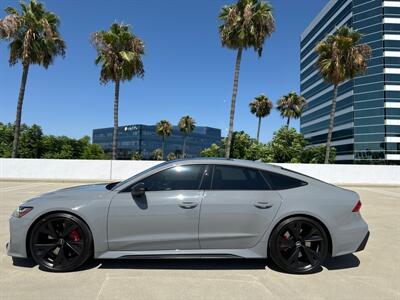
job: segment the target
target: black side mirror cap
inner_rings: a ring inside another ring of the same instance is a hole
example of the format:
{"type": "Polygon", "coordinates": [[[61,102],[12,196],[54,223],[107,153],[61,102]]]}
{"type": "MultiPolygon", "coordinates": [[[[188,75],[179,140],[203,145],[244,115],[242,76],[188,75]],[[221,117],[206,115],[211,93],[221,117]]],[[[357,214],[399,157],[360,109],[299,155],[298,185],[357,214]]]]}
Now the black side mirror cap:
{"type": "Polygon", "coordinates": [[[131,193],[133,197],[139,197],[144,195],[146,191],[146,190],[145,186],[143,182],[141,182],[134,185],[131,190],[131,193]]]}

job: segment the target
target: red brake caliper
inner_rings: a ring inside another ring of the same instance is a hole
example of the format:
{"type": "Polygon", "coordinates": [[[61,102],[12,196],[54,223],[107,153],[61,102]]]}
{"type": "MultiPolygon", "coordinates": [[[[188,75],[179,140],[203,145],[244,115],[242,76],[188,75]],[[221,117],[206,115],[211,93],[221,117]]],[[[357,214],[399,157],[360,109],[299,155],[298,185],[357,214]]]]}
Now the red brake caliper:
{"type": "Polygon", "coordinates": [[[73,230],[69,233],[69,237],[74,241],[75,241],[75,242],[80,240],[80,236],[78,232],[76,231],[78,230],[73,230]]]}

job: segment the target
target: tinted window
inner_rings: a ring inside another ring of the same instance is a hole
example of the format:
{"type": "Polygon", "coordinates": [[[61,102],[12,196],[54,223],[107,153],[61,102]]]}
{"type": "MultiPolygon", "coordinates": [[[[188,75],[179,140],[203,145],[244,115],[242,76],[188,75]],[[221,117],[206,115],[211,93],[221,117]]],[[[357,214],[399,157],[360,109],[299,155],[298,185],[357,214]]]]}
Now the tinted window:
{"type": "Polygon", "coordinates": [[[204,170],[204,165],[189,165],[187,166],[178,166],[161,171],[142,180],[145,186],[148,191],[157,191],[180,190],[198,190],[204,170]]]}
{"type": "Polygon", "coordinates": [[[282,190],[300,187],[306,185],[307,185],[307,183],[303,181],[287,176],[279,174],[266,171],[262,171],[263,175],[270,185],[273,190],[282,190]]]}
{"type": "Polygon", "coordinates": [[[212,189],[217,190],[264,190],[269,189],[265,181],[258,170],[240,167],[228,166],[215,165],[214,170],[213,176],[212,189]]]}

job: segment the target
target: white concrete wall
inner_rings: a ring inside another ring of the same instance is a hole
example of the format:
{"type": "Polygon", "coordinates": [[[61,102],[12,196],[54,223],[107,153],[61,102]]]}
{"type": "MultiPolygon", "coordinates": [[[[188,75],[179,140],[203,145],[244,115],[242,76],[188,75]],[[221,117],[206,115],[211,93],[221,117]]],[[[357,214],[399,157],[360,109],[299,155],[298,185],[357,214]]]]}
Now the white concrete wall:
{"type": "MultiPolygon", "coordinates": [[[[108,180],[118,180],[127,178],[161,162],[158,161],[120,161],[98,160],[64,160],[42,159],[4,159],[0,158],[0,179],[35,180],[91,180],[95,181],[108,180]]],[[[380,185],[400,185],[400,166],[360,165],[328,165],[306,164],[277,164],[284,167],[319,179],[330,183],[339,184],[357,184],[380,185]]]]}
{"type": "Polygon", "coordinates": [[[378,165],[348,165],[338,164],[334,165],[314,164],[276,164],[285,168],[334,184],[357,184],[364,185],[362,184],[375,185],[400,185],[400,166],[378,165]]]}

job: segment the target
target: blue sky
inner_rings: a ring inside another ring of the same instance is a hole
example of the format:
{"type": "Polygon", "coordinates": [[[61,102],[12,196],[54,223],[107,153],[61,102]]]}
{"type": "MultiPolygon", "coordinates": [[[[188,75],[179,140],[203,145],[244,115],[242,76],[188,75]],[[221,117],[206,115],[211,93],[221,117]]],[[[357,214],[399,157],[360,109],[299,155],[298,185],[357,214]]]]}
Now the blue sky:
{"type": "MultiPolygon", "coordinates": [[[[143,59],[146,73],[144,79],[136,79],[121,86],[120,101],[120,125],[140,123],[153,124],[162,119],[166,119],[176,124],[181,116],[188,114],[194,117],[198,125],[221,128],[224,136],[227,129],[235,56],[236,52],[222,47],[219,40],[217,15],[221,6],[235,2],[228,0],[172,0],[168,1],[144,0],[87,0],[83,1],[75,0],[64,1],[46,0],[46,8],[58,14],[61,20],[60,31],[68,46],[65,59],[58,58],[48,70],[38,67],[31,67],[26,91],[22,119],[24,123],[41,125],[45,133],[78,137],[91,134],[93,128],[111,127],[113,123],[113,84],[99,85],[99,68],[94,65],[95,52],[90,43],[90,34],[95,31],[108,28],[113,21],[131,24],[133,32],[145,42],[146,54],[143,59]]],[[[249,113],[248,104],[255,96],[264,93],[275,103],[280,96],[292,90],[299,91],[299,46],[300,34],[328,0],[272,0],[277,30],[266,42],[263,55],[260,60],[253,50],[246,51],[242,61],[235,119],[235,130],[244,130],[254,137],[256,133],[257,119],[249,113]]],[[[14,122],[17,98],[21,74],[21,64],[9,68],[7,43],[0,41],[0,122],[14,122]]],[[[276,110],[262,122],[261,140],[265,142],[271,139],[272,133],[284,123],[276,110]]],[[[18,1],[0,0],[0,18],[4,17],[3,7],[17,6],[18,1]]],[[[292,125],[298,128],[298,121],[294,121],[292,125]]]]}

